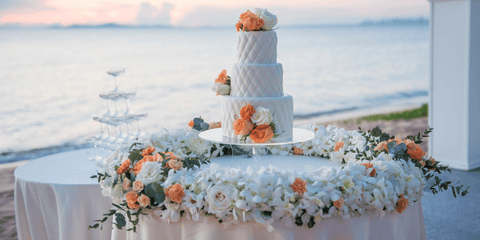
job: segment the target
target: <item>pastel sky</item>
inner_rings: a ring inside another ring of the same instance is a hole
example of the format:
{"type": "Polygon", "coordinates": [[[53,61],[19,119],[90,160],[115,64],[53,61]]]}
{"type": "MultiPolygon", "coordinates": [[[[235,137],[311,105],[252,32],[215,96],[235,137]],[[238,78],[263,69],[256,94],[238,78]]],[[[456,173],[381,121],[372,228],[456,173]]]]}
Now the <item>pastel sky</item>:
{"type": "Polygon", "coordinates": [[[48,24],[60,24],[64,25],[81,24],[95,24],[108,23],[153,25],[202,26],[206,25],[217,26],[229,25],[236,21],[241,12],[254,7],[266,8],[277,16],[283,25],[315,24],[353,23],[368,19],[376,19],[400,17],[415,17],[422,16],[427,17],[429,12],[429,2],[425,0],[296,0],[241,0],[174,0],[167,2],[162,0],[25,0],[0,0],[0,25],[8,23],[19,23],[23,25],[48,24]]]}

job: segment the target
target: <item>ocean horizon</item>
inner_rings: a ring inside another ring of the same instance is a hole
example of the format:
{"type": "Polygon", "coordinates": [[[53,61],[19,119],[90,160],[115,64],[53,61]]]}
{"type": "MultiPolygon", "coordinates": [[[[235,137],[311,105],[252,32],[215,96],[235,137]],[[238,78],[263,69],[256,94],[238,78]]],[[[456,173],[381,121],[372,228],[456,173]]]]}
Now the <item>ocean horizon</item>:
{"type": "MultiPolygon", "coordinates": [[[[85,147],[84,137],[100,133],[100,124],[92,120],[92,116],[104,114],[107,110],[107,103],[97,94],[114,89],[114,79],[104,72],[109,68],[117,66],[125,67],[125,74],[118,77],[118,86],[120,90],[134,89],[138,93],[130,102],[130,110],[139,113],[146,112],[150,115],[142,122],[142,131],[151,133],[163,127],[169,129],[186,127],[190,119],[200,116],[207,121],[220,121],[220,99],[210,90],[214,80],[223,68],[229,74],[235,61],[236,45],[236,33],[234,27],[190,29],[165,28],[147,29],[138,28],[64,29],[0,29],[0,45],[4,51],[0,57],[1,78],[0,101],[3,106],[0,110],[0,135],[7,137],[0,139],[0,163],[29,159],[69,149],[85,147]]],[[[307,118],[359,109],[368,109],[382,106],[418,104],[428,101],[428,45],[429,27],[425,26],[369,26],[310,28],[280,28],[276,30],[278,37],[278,55],[277,62],[282,63],[284,71],[284,92],[294,96],[294,114],[296,119],[307,118]]],[[[122,99],[118,104],[119,112],[125,112],[125,103],[122,99]]],[[[132,123],[130,131],[135,132],[138,128],[132,123]]],[[[114,103],[109,106],[114,111],[114,103]]]]}

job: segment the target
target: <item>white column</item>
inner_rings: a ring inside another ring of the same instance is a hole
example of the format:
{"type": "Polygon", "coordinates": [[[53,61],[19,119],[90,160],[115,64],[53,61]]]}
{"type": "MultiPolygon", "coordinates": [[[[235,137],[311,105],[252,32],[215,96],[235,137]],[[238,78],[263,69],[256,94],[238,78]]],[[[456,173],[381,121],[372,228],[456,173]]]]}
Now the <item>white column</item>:
{"type": "Polygon", "coordinates": [[[445,164],[457,169],[468,170],[480,167],[480,0],[429,0],[431,4],[430,31],[431,49],[431,75],[430,80],[429,123],[434,130],[429,141],[429,154],[445,164]]]}

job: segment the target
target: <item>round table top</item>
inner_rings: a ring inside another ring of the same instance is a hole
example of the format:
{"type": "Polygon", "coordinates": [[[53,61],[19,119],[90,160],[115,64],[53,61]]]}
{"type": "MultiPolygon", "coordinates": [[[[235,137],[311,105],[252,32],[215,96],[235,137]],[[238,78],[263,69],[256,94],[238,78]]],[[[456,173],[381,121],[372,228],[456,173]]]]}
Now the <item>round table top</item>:
{"type": "Polygon", "coordinates": [[[97,179],[90,179],[91,175],[96,174],[97,167],[94,161],[89,160],[89,157],[92,157],[94,153],[94,148],[84,149],[65,152],[47,156],[30,161],[16,169],[14,173],[16,179],[20,179],[25,181],[51,184],[68,185],[87,185],[98,184],[97,179]]]}

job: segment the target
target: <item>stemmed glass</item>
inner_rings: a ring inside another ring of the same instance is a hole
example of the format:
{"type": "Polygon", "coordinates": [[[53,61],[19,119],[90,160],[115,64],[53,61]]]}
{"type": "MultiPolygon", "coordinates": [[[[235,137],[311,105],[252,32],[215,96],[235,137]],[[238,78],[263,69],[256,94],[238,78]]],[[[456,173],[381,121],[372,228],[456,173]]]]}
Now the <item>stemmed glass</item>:
{"type": "Polygon", "coordinates": [[[118,90],[117,84],[117,80],[116,77],[124,73],[125,69],[125,68],[121,67],[123,68],[113,68],[109,69],[105,72],[108,72],[106,73],[114,77],[115,83],[115,90],[114,88],[113,92],[117,92],[118,90]]]}
{"type": "Polygon", "coordinates": [[[135,121],[137,121],[138,131],[135,137],[139,137],[144,135],[146,134],[141,131],[141,126],[140,121],[144,119],[148,116],[148,113],[143,113],[139,114],[131,114],[127,115],[127,118],[131,119],[135,121]]]}
{"type": "Polygon", "coordinates": [[[94,156],[89,158],[89,160],[94,161],[99,161],[103,158],[97,154],[97,146],[99,142],[99,140],[97,136],[88,136],[90,137],[85,137],[85,141],[88,143],[92,143],[94,146],[94,156]]]}
{"type": "Polygon", "coordinates": [[[120,97],[125,99],[126,103],[126,112],[125,110],[124,115],[126,115],[130,114],[129,105],[129,99],[134,97],[136,95],[136,91],[134,90],[127,90],[119,93],[120,97]]]}

